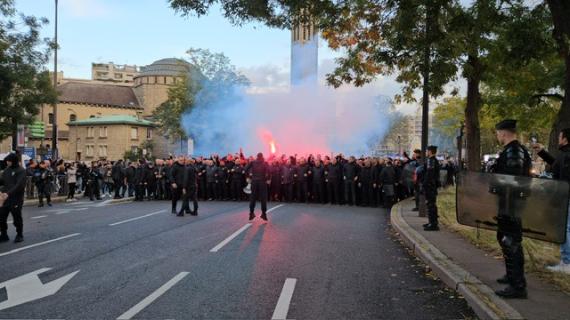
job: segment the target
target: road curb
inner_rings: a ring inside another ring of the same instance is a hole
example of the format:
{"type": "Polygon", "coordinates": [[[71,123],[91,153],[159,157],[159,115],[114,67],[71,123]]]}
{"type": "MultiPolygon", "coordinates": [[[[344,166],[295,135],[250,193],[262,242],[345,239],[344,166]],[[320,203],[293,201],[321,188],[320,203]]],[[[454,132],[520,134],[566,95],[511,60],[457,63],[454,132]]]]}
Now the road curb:
{"type": "MultiPolygon", "coordinates": [[[[391,213],[391,224],[409,248],[411,248],[414,254],[424,261],[441,279],[446,285],[462,294],[471,308],[473,309],[480,319],[525,319],[520,313],[502,299],[495,295],[494,291],[488,286],[483,283],[476,277],[458,265],[434,246],[424,237],[410,226],[402,216],[402,201],[393,207],[391,213]]],[[[404,203],[412,200],[405,200],[404,203]]]]}

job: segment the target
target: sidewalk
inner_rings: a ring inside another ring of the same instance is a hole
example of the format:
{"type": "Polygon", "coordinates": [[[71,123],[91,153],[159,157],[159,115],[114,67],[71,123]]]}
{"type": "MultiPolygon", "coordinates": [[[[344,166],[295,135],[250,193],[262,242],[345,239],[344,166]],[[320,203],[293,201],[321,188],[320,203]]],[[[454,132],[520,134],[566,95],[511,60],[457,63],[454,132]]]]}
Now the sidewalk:
{"type": "Polygon", "coordinates": [[[476,247],[460,236],[440,225],[441,230],[437,232],[429,232],[423,231],[422,224],[427,223],[427,219],[418,217],[418,213],[410,211],[414,206],[413,200],[406,200],[392,207],[391,220],[393,226],[400,236],[419,258],[429,265],[434,273],[449,286],[463,295],[471,307],[481,319],[570,319],[570,296],[558,290],[551,285],[540,280],[532,274],[526,274],[529,298],[525,300],[505,300],[495,295],[493,291],[505,287],[494,281],[505,274],[504,260],[497,260],[486,252],[476,247]]]}

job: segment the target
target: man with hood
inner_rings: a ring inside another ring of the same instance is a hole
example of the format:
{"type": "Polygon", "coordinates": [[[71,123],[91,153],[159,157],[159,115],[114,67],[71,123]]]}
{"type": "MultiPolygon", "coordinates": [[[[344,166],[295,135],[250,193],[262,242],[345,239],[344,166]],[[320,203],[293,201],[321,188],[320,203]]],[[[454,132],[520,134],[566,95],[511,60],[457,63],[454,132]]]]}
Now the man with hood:
{"type": "Polygon", "coordinates": [[[0,180],[0,203],[3,199],[3,203],[0,207],[0,242],[5,242],[10,240],[7,234],[7,219],[10,213],[12,215],[17,234],[14,242],[18,243],[23,241],[23,229],[22,208],[24,199],[26,180],[26,170],[20,166],[19,158],[16,154],[10,153],[4,160],[8,166],[6,168],[2,173],[0,180]]]}

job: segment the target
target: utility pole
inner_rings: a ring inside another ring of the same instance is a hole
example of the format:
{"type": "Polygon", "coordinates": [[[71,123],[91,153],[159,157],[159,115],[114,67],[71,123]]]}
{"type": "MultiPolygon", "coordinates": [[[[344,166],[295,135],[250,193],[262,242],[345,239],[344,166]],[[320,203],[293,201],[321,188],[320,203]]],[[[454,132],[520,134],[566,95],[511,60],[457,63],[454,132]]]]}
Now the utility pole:
{"type": "MultiPolygon", "coordinates": [[[[59,155],[58,154],[58,127],[57,123],[58,119],[57,114],[57,105],[58,103],[56,99],[53,105],[53,112],[52,135],[52,159],[57,160],[59,155]]],[[[57,90],[57,80],[58,64],[57,66],[58,60],[58,0],[55,0],[55,37],[54,60],[54,66],[53,81],[54,89],[57,90]]]]}

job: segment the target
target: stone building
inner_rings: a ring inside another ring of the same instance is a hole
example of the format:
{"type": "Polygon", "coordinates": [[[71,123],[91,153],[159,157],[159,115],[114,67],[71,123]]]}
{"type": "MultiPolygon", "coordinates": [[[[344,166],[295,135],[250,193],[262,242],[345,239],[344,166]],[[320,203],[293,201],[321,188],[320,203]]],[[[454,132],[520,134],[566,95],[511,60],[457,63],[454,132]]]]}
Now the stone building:
{"type": "MultiPolygon", "coordinates": [[[[68,122],[69,130],[69,150],[75,154],[75,160],[88,161],[106,159],[113,160],[122,159],[127,151],[134,151],[145,146],[150,142],[155,141],[155,129],[156,125],[153,122],[130,115],[110,115],[68,122]]],[[[142,153],[152,152],[150,148],[142,153]]]]}
{"type": "Polygon", "coordinates": [[[135,78],[138,73],[138,67],[135,65],[116,65],[111,62],[109,63],[92,63],[92,80],[104,81],[124,83],[133,83],[135,78]]]}
{"type": "MultiPolygon", "coordinates": [[[[132,83],[126,82],[105,81],[104,77],[99,77],[95,74],[93,78],[98,80],[72,79],[64,78],[62,71],[57,76],[59,96],[57,105],[58,149],[60,157],[67,159],[75,159],[79,156],[85,160],[85,147],[80,146],[85,140],[76,141],[71,138],[69,123],[99,118],[105,119],[111,116],[130,116],[151,121],[152,112],[168,99],[168,89],[188,73],[194,78],[199,77],[200,73],[186,61],[173,58],[159,60],[147,66],[140,68],[140,73],[134,74],[132,83]]],[[[188,141],[170,141],[165,137],[160,136],[157,129],[153,135],[154,155],[160,157],[165,157],[171,154],[179,154],[187,152],[188,141]]],[[[51,146],[52,131],[54,118],[52,105],[42,105],[37,120],[44,123],[46,131],[43,139],[28,137],[27,147],[51,146]]],[[[7,152],[11,150],[11,138],[0,142],[0,152],[7,152]]],[[[123,156],[124,152],[112,153],[112,157],[119,154],[123,156]]],[[[109,133],[110,138],[114,135],[114,131],[109,133]]],[[[93,64],[95,71],[99,64],[93,64]]],[[[112,160],[117,159],[107,157],[112,160]]]]}
{"type": "Polygon", "coordinates": [[[144,114],[148,116],[160,105],[168,99],[168,88],[192,71],[191,65],[187,62],[180,59],[170,58],[156,61],[150,65],[142,68],[140,73],[134,78],[134,91],[141,104],[144,108],[144,114]]]}

